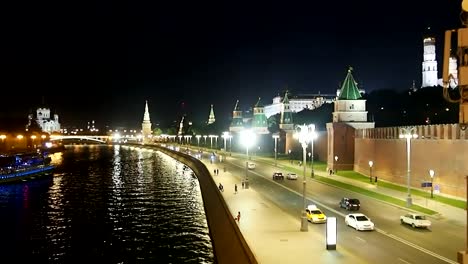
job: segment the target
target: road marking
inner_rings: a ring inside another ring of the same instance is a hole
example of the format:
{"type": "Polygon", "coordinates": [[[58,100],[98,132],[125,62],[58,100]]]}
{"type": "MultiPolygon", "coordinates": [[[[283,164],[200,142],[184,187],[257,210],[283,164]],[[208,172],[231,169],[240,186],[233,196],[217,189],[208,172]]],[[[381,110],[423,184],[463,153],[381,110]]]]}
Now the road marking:
{"type": "MultiPolygon", "coordinates": [[[[452,260],[438,254],[413,243],[391,234],[379,228],[375,228],[375,232],[376,231],[388,237],[398,241],[420,251],[439,259],[448,263],[455,264],[460,264],[457,262],[452,260]]],[[[306,201],[310,201],[328,210],[333,212],[338,215],[342,216],[344,218],[346,214],[340,212],[317,201],[313,201],[313,200],[306,197],[306,201]]],[[[282,187],[287,190],[296,194],[302,197],[302,193],[300,193],[284,185],[270,179],[270,181],[282,187]]],[[[267,180],[269,179],[263,175],[256,172],[251,172],[267,180]]],[[[231,164],[241,168],[245,167],[232,163],[231,164]]]]}
{"type": "Polygon", "coordinates": [[[408,264],[412,264],[411,263],[400,258],[397,259],[400,260],[400,261],[408,264]]]}
{"type": "Polygon", "coordinates": [[[356,235],[356,238],[362,242],[364,242],[365,244],[366,240],[362,239],[364,238],[358,237],[356,235]]]}

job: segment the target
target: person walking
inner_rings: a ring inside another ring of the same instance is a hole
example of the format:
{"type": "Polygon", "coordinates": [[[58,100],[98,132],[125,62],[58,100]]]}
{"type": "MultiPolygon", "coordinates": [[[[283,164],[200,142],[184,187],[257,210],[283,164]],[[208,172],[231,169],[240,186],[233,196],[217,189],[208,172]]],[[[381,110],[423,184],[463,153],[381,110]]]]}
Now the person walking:
{"type": "Polygon", "coordinates": [[[237,222],[240,223],[240,219],[241,215],[239,210],[238,213],[236,217],[237,222]]]}
{"type": "Polygon", "coordinates": [[[234,188],[235,190],[235,194],[237,194],[237,184],[236,183],[234,188]]]}

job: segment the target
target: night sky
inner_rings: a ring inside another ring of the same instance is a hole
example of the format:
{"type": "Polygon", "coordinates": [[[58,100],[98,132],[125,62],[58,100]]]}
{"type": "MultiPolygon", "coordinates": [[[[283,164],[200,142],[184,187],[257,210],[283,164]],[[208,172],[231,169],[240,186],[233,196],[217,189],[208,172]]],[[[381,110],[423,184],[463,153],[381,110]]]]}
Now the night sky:
{"type": "Polygon", "coordinates": [[[49,2],[13,3],[2,8],[2,50],[0,58],[1,116],[21,117],[39,106],[44,98],[45,104],[61,117],[61,124],[82,126],[89,120],[96,120],[99,125],[141,127],[145,100],[149,101],[152,122],[164,126],[177,118],[182,111],[187,113],[193,121],[199,123],[207,121],[210,105],[214,103],[216,119],[229,119],[236,100],[240,100],[241,107],[247,111],[261,96],[263,104],[269,104],[274,96],[287,88],[294,93],[334,93],[345,76],[348,66],[353,66],[355,80],[368,92],[380,89],[393,89],[402,91],[409,88],[415,79],[417,85],[421,84],[422,39],[427,27],[436,35],[439,71],[441,77],[443,37],[445,29],[460,28],[461,0],[424,1],[420,0],[374,1],[357,0],[353,1],[270,1],[266,2],[218,1],[148,1],[141,3],[134,1],[49,2]]]}

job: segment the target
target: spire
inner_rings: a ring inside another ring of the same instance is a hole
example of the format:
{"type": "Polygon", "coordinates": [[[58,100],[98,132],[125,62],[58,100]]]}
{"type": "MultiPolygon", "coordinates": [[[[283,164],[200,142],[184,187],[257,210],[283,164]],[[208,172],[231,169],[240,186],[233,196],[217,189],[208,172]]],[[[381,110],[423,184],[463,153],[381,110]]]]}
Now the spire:
{"type": "Polygon", "coordinates": [[[143,121],[143,122],[147,121],[145,122],[150,122],[150,118],[149,114],[148,103],[146,99],[145,109],[143,121]]]}
{"type": "Polygon", "coordinates": [[[215,122],[215,117],[213,108],[213,104],[211,104],[211,108],[208,121],[208,124],[211,124],[215,122]]]}
{"type": "Polygon", "coordinates": [[[354,79],[352,73],[353,68],[351,66],[348,68],[348,72],[346,77],[341,88],[340,94],[338,98],[340,100],[356,100],[361,98],[362,97],[357,86],[357,82],[354,79]]]}
{"type": "Polygon", "coordinates": [[[283,99],[283,104],[289,104],[288,91],[289,90],[286,90],[285,95],[283,99]]]}
{"type": "Polygon", "coordinates": [[[287,130],[293,130],[293,125],[292,112],[291,112],[289,100],[288,95],[288,90],[286,90],[283,100],[282,105],[282,109],[280,119],[280,123],[279,125],[280,129],[287,130]]]}
{"type": "Polygon", "coordinates": [[[261,102],[261,97],[259,97],[257,103],[256,102],[255,107],[263,107],[262,103],[261,102]]]}

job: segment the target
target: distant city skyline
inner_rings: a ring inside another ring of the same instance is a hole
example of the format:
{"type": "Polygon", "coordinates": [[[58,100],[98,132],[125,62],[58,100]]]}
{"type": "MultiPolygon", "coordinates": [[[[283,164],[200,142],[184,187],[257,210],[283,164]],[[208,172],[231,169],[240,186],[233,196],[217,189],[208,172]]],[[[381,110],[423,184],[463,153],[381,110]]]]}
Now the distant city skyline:
{"type": "Polygon", "coordinates": [[[0,62],[0,80],[4,101],[0,106],[0,117],[27,118],[28,113],[39,106],[44,95],[46,105],[59,115],[62,124],[84,123],[91,120],[115,126],[137,126],[141,123],[144,103],[148,99],[152,122],[166,124],[175,120],[184,110],[197,122],[206,121],[212,104],[217,118],[229,118],[237,98],[243,110],[252,107],[259,96],[267,104],[287,87],[292,93],[335,93],[348,67],[353,65],[355,77],[361,88],[369,92],[385,89],[403,91],[411,88],[414,79],[418,87],[421,83],[421,66],[423,59],[423,36],[429,26],[436,37],[436,52],[440,67],[444,30],[460,27],[460,1],[433,1],[423,2],[395,1],[383,8],[379,2],[328,2],[296,4],[273,1],[266,4],[256,3],[229,5],[211,5],[207,3],[190,3],[182,6],[167,2],[137,6],[131,3],[123,9],[100,2],[92,6],[70,7],[67,12],[57,12],[56,7],[44,5],[29,9],[19,7],[20,13],[11,15],[21,18],[21,23],[14,24],[5,34],[5,53],[0,62]]]}

